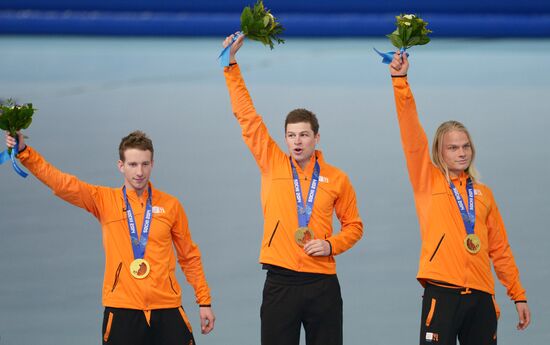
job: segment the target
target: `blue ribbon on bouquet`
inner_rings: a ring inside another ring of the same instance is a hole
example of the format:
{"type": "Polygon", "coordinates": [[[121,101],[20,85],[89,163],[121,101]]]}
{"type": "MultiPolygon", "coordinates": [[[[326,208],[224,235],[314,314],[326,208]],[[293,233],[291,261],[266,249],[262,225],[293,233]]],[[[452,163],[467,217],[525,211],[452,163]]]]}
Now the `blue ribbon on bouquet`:
{"type": "MultiPolygon", "coordinates": [[[[375,48],[373,48],[375,52],[383,58],[382,63],[386,64],[390,64],[393,59],[393,55],[396,53],[393,51],[392,51],[385,53],[379,51],[375,48]]],[[[403,53],[407,54],[407,57],[410,55],[407,53],[405,48],[401,48],[400,50],[402,54],[403,53]]]]}
{"type": "Polygon", "coordinates": [[[17,138],[16,139],[16,143],[14,147],[12,149],[11,154],[9,154],[7,149],[2,152],[0,152],[0,165],[11,159],[13,168],[17,174],[18,174],[22,177],[25,178],[29,175],[18,166],[16,161],[16,157],[18,153],[18,146],[19,142],[17,138]]]}
{"type": "Polygon", "coordinates": [[[230,63],[230,51],[231,47],[238,37],[242,35],[242,32],[238,32],[233,38],[232,42],[226,47],[224,48],[218,57],[219,60],[220,58],[220,65],[223,67],[228,67],[230,63]]]}

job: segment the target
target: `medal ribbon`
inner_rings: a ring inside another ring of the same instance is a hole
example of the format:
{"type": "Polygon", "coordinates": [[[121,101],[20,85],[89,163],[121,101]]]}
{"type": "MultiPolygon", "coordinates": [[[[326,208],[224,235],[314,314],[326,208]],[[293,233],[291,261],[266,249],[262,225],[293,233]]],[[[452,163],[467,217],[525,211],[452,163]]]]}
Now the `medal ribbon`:
{"type": "Polygon", "coordinates": [[[458,190],[452,182],[450,182],[450,187],[452,191],[456,201],[462,217],[466,230],[467,234],[474,234],[475,220],[475,212],[474,193],[473,184],[471,178],[468,177],[466,187],[468,199],[468,209],[467,209],[461,196],[458,190]]]}
{"type": "Polygon", "coordinates": [[[11,154],[8,154],[8,150],[7,150],[0,152],[0,164],[2,164],[7,161],[11,159],[12,164],[13,168],[17,174],[18,174],[22,177],[25,178],[29,175],[19,167],[16,161],[16,157],[18,154],[18,149],[19,141],[16,137],[16,142],[15,146],[11,149],[11,154]]]}
{"type": "Polygon", "coordinates": [[[302,192],[299,177],[296,169],[292,161],[292,159],[290,156],[290,162],[292,169],[293,177],[293,181],[297,206],[298,218],[299,227],[307,227],[312,213],[314,201],[319,181],[320,167],[316,159],[314,169],[312,176],[307,199],[305,205],[302,199],[302,192]]]}
{"type": "Polygon", "coordinates": [[[126,186],[123,187],[123,193],[126,206],[127,219],[134,256],[134,259],[142,259],[145,254],[145,249],[147,244],[152,217],[152,193],[150,185],[148,188],[148,196],[146,204],[146,207],[142,229],[141,235],[139,239],[137,234],[136,227],[135,218],[130,204],[127,197],[126,190],[126,186]]]}

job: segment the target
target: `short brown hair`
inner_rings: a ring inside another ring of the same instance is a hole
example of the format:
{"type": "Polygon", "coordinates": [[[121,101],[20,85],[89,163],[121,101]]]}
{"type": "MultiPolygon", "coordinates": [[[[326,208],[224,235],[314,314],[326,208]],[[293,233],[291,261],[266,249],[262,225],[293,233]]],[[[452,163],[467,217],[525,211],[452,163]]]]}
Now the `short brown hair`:
{"type": "Polygon", "coordinates": [[[151,153],[151,160],[153,157],[154,152],[152,140],[142,131],[137,130],[124,137],[121,141],[119,147],[119,156],[121,161],[125,161],[124,152],[128,149],[137,149],[145,151],[149,150],[151,153]]]}
{"type": "Polygon", "coordinates": [[[317,135],[319,128],[319,123],[316,115],[312,112],[306,109],[302,108],[297,108],[288,113],[285,122],[285,133],[288,125],[289,124],[301,123],[302,122],[309,123],[315,135],[317,135]]]}

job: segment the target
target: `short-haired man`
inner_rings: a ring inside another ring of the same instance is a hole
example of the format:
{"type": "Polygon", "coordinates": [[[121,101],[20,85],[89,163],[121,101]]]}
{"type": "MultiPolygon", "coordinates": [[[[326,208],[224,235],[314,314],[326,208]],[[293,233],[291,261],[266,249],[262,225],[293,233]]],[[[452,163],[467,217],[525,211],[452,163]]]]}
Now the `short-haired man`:
{"type": "MultiPolygon", "coordinates": [[[[261,198],[264,220],[264,229],[259,261],[267,271],[261,310],[261,344],[266,345],[276,344],[294,345],[299,343],[301,325],[305,330],[307,344],[342,344],[342,300],[336,272],[335,256],[351,248],[362,237],[363,227],[356,204],[355,192],[347,176],[340,170],[326,163],[321,152],[315,149],[320,139],[317,117],[306,109],[297,109],[290,112],[285,120],[285,141],[289,154],[284,153],[270,135],[261,117],[256,112],[235,59],[235,54],[242,45],[244,36],[239,36],[230,49],[230,65],[224,71],[234,113],[242,129],[242,136],[258,164],[261,174],[261,198]],[[333,233],[332,220],[335,211],[342,227],[339,233],[333,233]]],[[[233,39],[233,35],[226,38],[224,46],[228,45],[233,39]]]]}
{"type": "MultiPolygon", "coordinates": [[[[202,267],[200,250],[192,240],[184,210],[178,199],[153,187],[149,180],[152,171],[154,151],[152,141],[142,132],[136,131],[123,138],[120,144],[118,167],[124,178],[124,184],[120,189],[88,184],[71,175],[61,172],[49,163],[34,149],[26,145],[22,134],[18,135],[18,157],[25,167],[62,199],[93,214],[101,222],[105,255],[105,269],[103,289],[103,303],[105,307],[102,333],[104,344],[125,345],[148,344],[194,344],[191,326],[181,305],[181,290],[175,275],[176,260],[173,247],[176,249],[178,261],[188,281],[194,289],[197,302],[200,306],[201,332],[207,335],[214,327],[215,318],[211,308],[211,296],[202,267]]],[[[15,147],[16,139],[6,135],[7,147],[15,147]]]]}
{"type": "Polygon", "coordinates": [[[491,269],[491,260],[500,281],[506,287],[508,295],[515,303],[519,318],[518,329],[524,330],[530,323],[530,313],[525,293],[519,278],[519,273],[508,241],[504,224],[491,191],[486,185],[480,183],[474,166],[475,150],[470,134],[462,124],[456,121],[447,121],[438,128],[433,143],[431,161],[427,137],[419,121],[414,99],[407,80],[409,64],[406,54],[396,52],[390,66],[402,143],[412,186],[420,225],[422,248],[417,278],[424,288],[420,337],[420,344],[455,345],[458,337],[461,345],[483,345],[496,344],[497,323],[499,312],[494,297],[494,281],[491,269]]]}

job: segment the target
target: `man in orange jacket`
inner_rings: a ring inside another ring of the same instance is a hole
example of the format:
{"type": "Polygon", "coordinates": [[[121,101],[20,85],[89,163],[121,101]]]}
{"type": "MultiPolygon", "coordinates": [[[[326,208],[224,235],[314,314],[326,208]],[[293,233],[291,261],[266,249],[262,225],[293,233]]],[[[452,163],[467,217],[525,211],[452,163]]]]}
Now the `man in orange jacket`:
{"type": "Polygon", "coordinates": [[[18,157],[25,167],[62,199],[89,212],[97,218],[102,228],[105,253],[105,271],[103,289],[103,303],[105,307],[103,325],[103,344],[123,345],[150,344],[194,344],[191,326],[181,305],[181,290],[175,275],[176,260],[173,247],[176,249],[178,261],[188,281],[194,289],[197,302],[200,306],[201,332],[207,335],[214,327],[215,317],[211,308],[211,296],[202,267],[200,250],[192,240],[184,210],[177,199],[153,187],[149,180],[153,166],[153,143],[143,132],[135,131],[122,139],[119,149],[118,167],[125,180],[122,188],[112,188],[88,184],[71,175],[61,172],[51,165],[34,149],[26,145],[22,134],[18,134],[18,140],[7,135],[6,143],[9,148],[18,145],[18,157]]]}
{"type": "Polygon", "coordinates": [[[423,299],[420,344],[456,344],[457,336],[461,345],[478,345],[496,344],[497,323],[499,312],[494,297],[494,282],[491,270],[491,262],[500,281],[506,287],[508,295],[515,303],[519,319],[518,330],[526,329],[530,322],[530,312],[502,219],[491,191],[486,185],[480,183],[474,166],[475,148],[468,131],[461,123],[454,121],[445,122],[437,130],[432,147],[432,161],[430,157],[427,137],[419,121],[414,99],[407,80],[409,64],[406,54],[396,52],[390,66],[402,143],[414,195],[420,226],[422,246],[417,278],[425,288],[423,299]]]}
{"type": "MultiPolygon", "coordinates": [[[[336,271],[335,256],[351,248],[362,237],[363,225],[357,209],[355,193],[347,176],[340,170],[326,163],[321,152],[315,149],[320,137],[318,132],[319,126],[316,116],[306,109],[295,109],[288,114],[285,123],[285,141],[289,154],[284,153],[270,135],[261,117],[256,112],[235,59],[235,54],[242,45],[244,36],[239,36],[230,49],[230,64],[224,71],[233,111],[241,127],[243,139],[255,158],[261,173],[261,198],[264,220],[264,229],[259,261],[267,271],[261,310],[261,344],[266,345],[276,344],[293,345],[299,343],[301,325],[305,328],[307,344],[342,344],[342,301],[336,271]],[[334,211],[342,226],[340,232],[333,234],[332,219],[334,211]]],[[[223,46],[228,47],[234,35],[226,38],[223,46]]]]}

